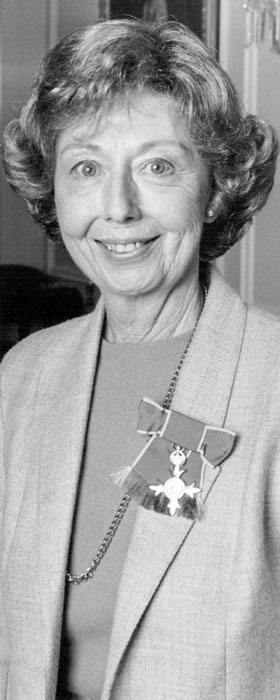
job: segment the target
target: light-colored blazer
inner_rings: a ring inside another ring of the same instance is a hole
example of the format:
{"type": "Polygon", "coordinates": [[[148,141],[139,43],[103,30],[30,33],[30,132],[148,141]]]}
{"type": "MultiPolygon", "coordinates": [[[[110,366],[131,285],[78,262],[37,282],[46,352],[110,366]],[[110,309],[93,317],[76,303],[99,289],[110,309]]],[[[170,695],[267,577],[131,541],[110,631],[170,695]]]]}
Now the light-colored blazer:
{"type": "MultiPolygon", "coordinates": [[[[279,700],[280,696],[280,380],[280,322],[255,310],[248,311],[215,270],[200,323],[182,369],[172,407],[211,425],[224,426],[238,434],[233,454],[217,469],[206,468],[204,487],[205,508],[202,520],[195,522],[139,509],[121,580],[112,633],[102,700],[279,700]]],[[[4,517],[1,550],[1,587],[4,607],[0,617],[0,700],[55,700],[65,577],[71,526],[104,311],[101,304],[93,314],[38,333],[22,342],[4,359],[1,383],[3,465],[1,471],[4,517]]]]}

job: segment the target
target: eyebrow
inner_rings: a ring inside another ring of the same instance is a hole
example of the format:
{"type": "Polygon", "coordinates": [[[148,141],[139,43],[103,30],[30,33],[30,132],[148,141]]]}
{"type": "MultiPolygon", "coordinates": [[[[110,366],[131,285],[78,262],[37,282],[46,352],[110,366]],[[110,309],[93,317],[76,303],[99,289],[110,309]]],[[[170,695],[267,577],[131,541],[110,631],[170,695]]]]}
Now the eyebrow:
{"type": "MultiPolygon", "coordinates": [[[[160,146],[173,146],[181,148],[187,152],[191,151],[192,149],[183,143],[174,139],[161,139],[157,140],[149,141],[142,143],[137,150],[137,155],[141,155],[147,151],[151,150],[160,146]]],[[[103,152],[103,148],[96,144],[87,142],[78,137],[71,142],[65,145],[60,152],[60,156],[61,155],[70,150],[74,150],[82,148],[88,150],[94,153],[98,153],[103,152]]]]}

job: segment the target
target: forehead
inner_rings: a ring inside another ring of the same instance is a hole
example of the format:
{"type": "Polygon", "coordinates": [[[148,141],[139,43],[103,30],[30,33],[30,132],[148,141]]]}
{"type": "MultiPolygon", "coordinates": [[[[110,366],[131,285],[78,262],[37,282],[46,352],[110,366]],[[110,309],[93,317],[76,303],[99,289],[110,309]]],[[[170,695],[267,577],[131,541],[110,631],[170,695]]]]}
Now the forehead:
{"type": "Polygon", "coordinates": [[[142,140],[159,141],[172,141],[179,144],[182,140],[190,146],[190,140],[183,117],[179,115],[178,105],[171,96],[142,91],[126,96],[118,96],[97,116],[88,113],[74,121],[61,131],[58,141],[58,151],[62,150],[69,144],[76,145],[82,145],[89,140],[104,144],[112,139],[117,139],[127,142],[131,141],[141,144],[142,140]]]}

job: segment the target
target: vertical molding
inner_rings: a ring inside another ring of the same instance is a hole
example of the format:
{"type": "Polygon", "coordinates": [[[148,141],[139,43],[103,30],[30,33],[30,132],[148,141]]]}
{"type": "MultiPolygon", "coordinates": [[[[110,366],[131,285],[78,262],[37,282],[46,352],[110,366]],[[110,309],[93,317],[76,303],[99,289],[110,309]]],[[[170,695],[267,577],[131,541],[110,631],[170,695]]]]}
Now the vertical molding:
{"type": "Polygon", "coordinates": [[[250,304],[254,304],[254,286],[255,276],[254,272],[255,254],[255,224],[253,223],[250,228],[250,229],[242,240],[240,250],[240,295],[243,300],[244,301],[250,304]]]}
{"type": "MultiPolygon", "coordinates": [[[[0,0],[0,127],[2,133],[3,125],[3,45],[2,41],[3,23],[3,11],[2,0],[0,0]]],[[[3,247],[1,232],[3,229],[3,225],[1,213],[3,211],[3,207],[2,203],[3,199],[3,189],[2,185],[4,176],[2,171],[1,173],[0,178],[0,264],[2,264],[3,254],[2,246],[3,247]]]]}
{"type": "Polygon", "coordinates": [[[165,21],[168,16],[168,9],[166,0],[145,0],[143,8],[143,20],[150,22],[158,20],[165,21]]]}
{"type": "Polygon", "coordinates": [[[217,54],[219,34],[219,2],[216,0],[203,0],[202,7],[202,36],[203,40],[211,51],[216,57],[217,54]]]}
{"type": "Polygon", "coordinates": [[[99,10],[99,20],[108,20],[110,17],[110,0],[99,0],[99,6],[98,4],[99,10]]]}
{"type": "MultiPolygon", "coordinates": [[[[223,67],[232,79],[240,95],[246,111],[257,114],[258,94],[258,48],[254,45],[245,48],[245,14],[243,6],[243,0],[220,0],[219,59],[223,67]]],[[[255,226],[253,223],[246,235],[233,251],[229,251],[219,262],[219,266],[232,285],[239,293],[243,300],[249,303],[254,302],[255,274],[255,226]]]]}
{"type": "MultiPolygon", "coordinates": [[[[255,222],[253,221],[249,231],[241,241],[240,254],[240,294],[242,299],[250,304],[254,303],[255,271],[255,222]]],[[[258,47],[253,43],[251,46],[244,48],[244,71],[243,94],[243,101],[246,111],[253,113],[257,113],[258,92],[258,47]]]]}
{"type": "Polygon", "coordinates": [[[53,47],[57,43],[58,37],[58,0],[47,0],[47,11],[46,16],[47,16],[46,39],[46,50],[53,47]]]}
{"type": "Polygon", "coordinates": [[[2,38],[3,24],[3,15],[2,0],[0,0],[0,123],[2,127],[2,122],[3,114],[2,116],[3,106],[2,108],[3,102],[3,82],[2,78],[3,62],[2,38]]]}

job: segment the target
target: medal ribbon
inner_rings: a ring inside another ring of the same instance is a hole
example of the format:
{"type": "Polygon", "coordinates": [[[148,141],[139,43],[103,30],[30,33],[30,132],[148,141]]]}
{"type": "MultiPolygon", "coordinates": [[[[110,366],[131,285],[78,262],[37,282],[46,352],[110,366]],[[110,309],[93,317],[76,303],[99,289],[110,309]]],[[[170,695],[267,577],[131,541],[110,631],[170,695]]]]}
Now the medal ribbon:
{"type": "Polygon", "coordinates": [[[163,482],[171,475],[168,470],[170,455],[174,449],[174,445],[179,446],[184,450],[187,458],[182,478],[186,484],[195,482],[198,487],[201,483],[203,466],[207,464],[213,468],[222,463],[232,451],[235,437],[235,433],[229,430],[212,426],[170,409],[165,409],[150,399],[144,397],[139,406],[137,431],[151,436],[151,439],[135,461],[132,468],[137,472],[138,476],[148,484],[154,483],[157,479],[163,482]]]}

